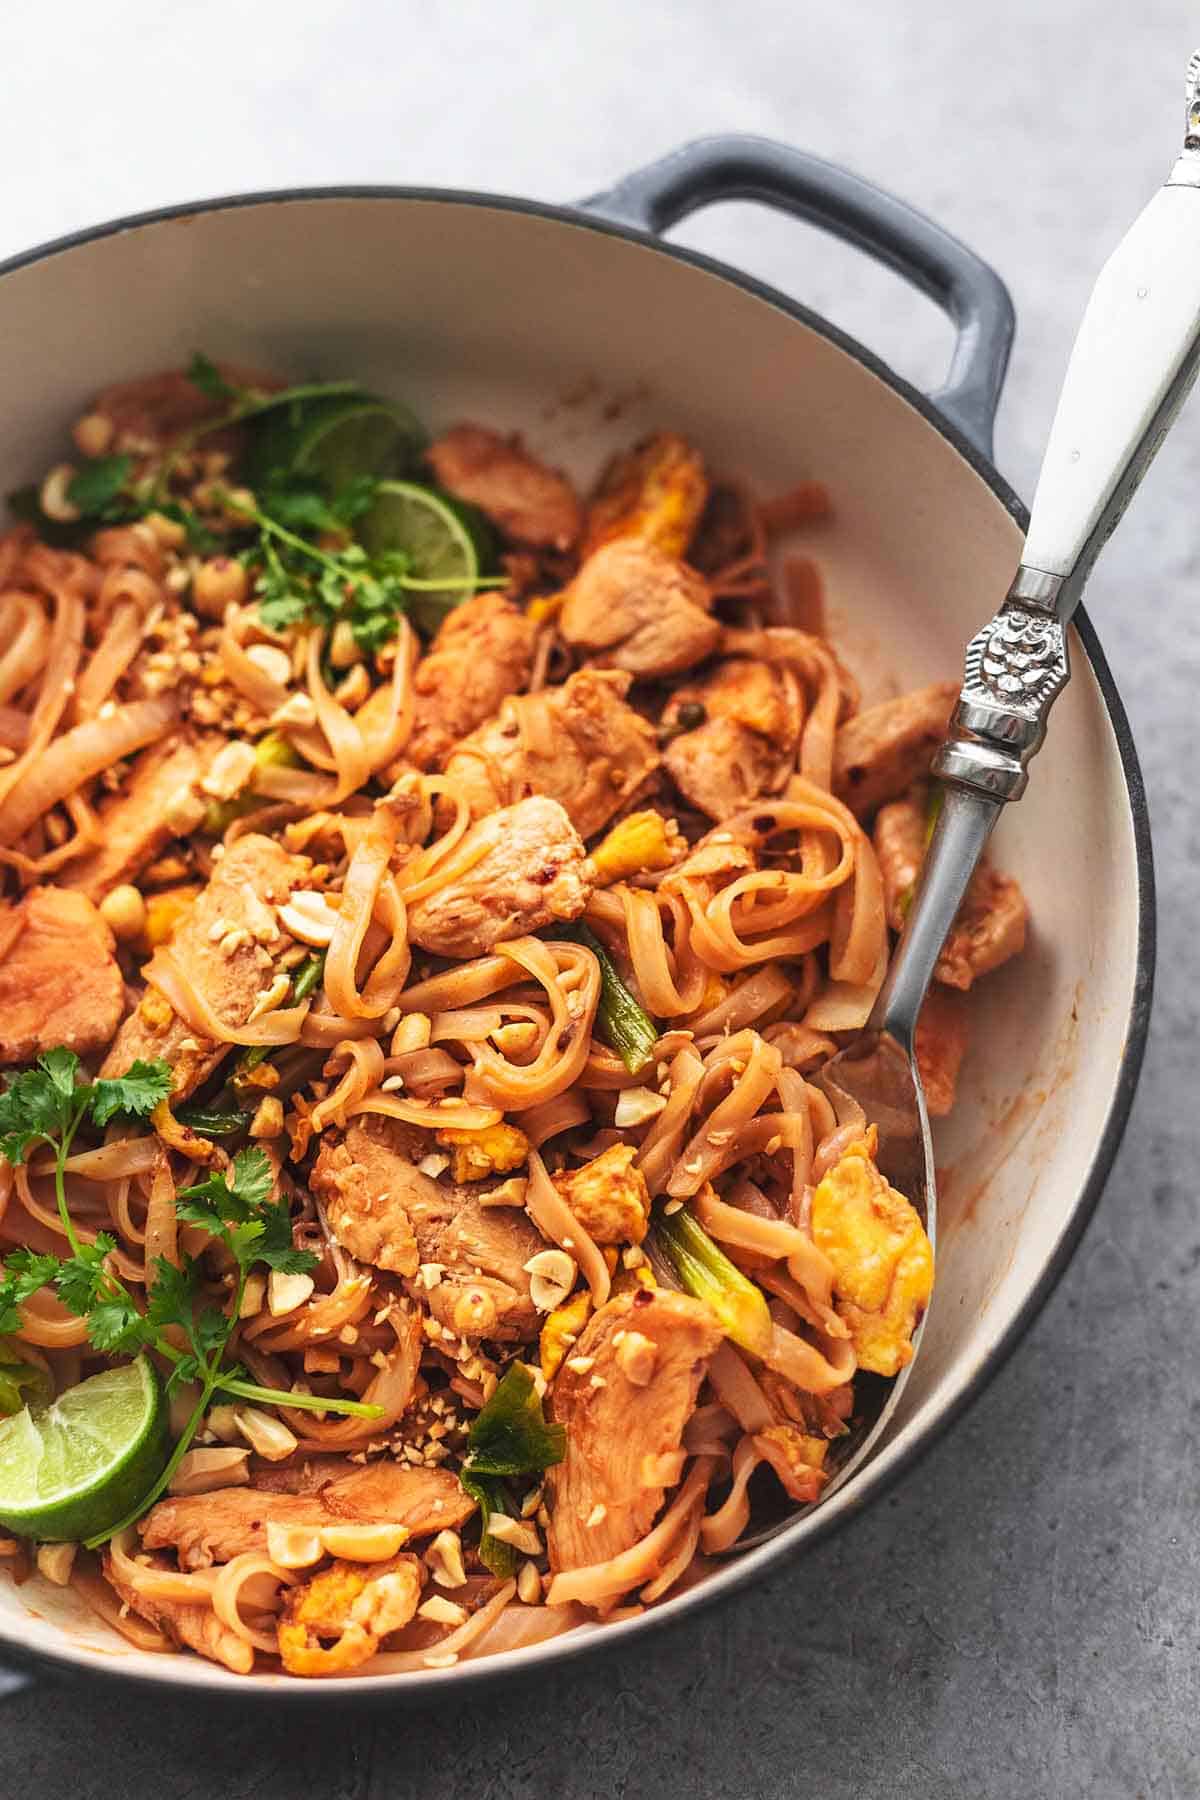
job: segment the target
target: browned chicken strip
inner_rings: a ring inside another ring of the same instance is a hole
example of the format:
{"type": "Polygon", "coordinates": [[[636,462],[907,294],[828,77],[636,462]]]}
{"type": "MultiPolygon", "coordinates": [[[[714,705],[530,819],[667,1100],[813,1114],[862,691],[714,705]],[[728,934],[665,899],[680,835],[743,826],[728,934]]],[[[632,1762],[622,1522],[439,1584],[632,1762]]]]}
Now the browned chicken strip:
{"type": "Polygon", "coordinates": [[[134,880],[176,834],[172,821],[179,817],[179,801],[198,794],[201,779],[223,740],[216,736],[198,741],[176,737],[140,753],[121,789],[99,808],[100,841],[95,850],[68,864],[62,876],[63,884],[81,891],[97,902],[116,885],[134,880]]]}
{"type": "Polygon", "coordinates": [[[508,696],[519,692],[529,681],[536,628],[526,614],[501,594],[482,592],[450,611],[415,670],[413,680],[415,696],[414,729],[402,759],[424,770],[439,766],[456,742],[492,716],[508,696]]]}
{"type": "Polygon", "coordinates": [[[916,1025],[914,1051],[925,1094],[928,1111],[933,1118],[948,1115],[955,1102],[958,1076],[967,1047],[968,1037],[965,998],[962,993],[936,983],[930,987],[916,1025]]]}
{"type": "Polygon", "coordinates": [[[928,774],[932,756],[943,736],[959,690],[954,683],[939,683],[876,705],[848,720],[836,733],[833,790],[860,818],[865,818],[886,801],[895,799],[928,774]]]}
{"type": "Polygon", "coordinates": [[[641,1289],[610,1300],[590,1321],[554,1382],[550,1406],[552,1417],[567,1428],[565,1460],[549,1472],[546,1491],[550,1520],[548,1543],[551,1570],[557,1571],[596,1564],[626,1551],[650,1529],[666,1490],[679,1480],[681,1438],[710,1358],[722,1335],[712,1315],[701,1302],[673,1291],[641,1289]]]}
{"type": "Polygon", "coordinates": [[[59,1045],[86,1056],[106,1046],[116,1029],[124,1007],[124,990],[110,929],[88,897],[59,888],[31,888],[17,905],[0,905],[0,1064],[26,1062],[59,1045]]]}
{"type": "Polygon", "coordinates": [[[436,1319],[459,1336],[525,1342],[537,1331],[539,1320],[530,1297],[530,1279],[523,1265],[545,1245],[524,1213],[514,1208],[482,1208],[472,1190],[441,1183],[424,1174],[413,1160],[422,1154],[421,1134],[398,1121],[366,1114],[352,1120],[342,1141],[325,1136],[311,1179],[312,1189],[323,1199],[330,1228],[341,1244],[361,1260],[412,1278],[422,1263],[434,1271],[434,1286],[422,1288],[421,1298],[436,1319]]]}
{"type": "Polygon", "coordinates": [[[710,614],[711,596],[702,575],[645,542],[617,540],[600,549],[588,558],[569,587],[560,617],[561,636],[575,648],[591,653],[599,664],[625,670],[638,677],[662,677],[690,668],[715,652],[722,638],[722,624],[710,614]]]}
{"type": "MultiPolygon", "coordinates": [[[[949,986],[969,989],[976,978],[1000,966],[1024,947],[1028,910],[1021,888],[1013,878],[1003,875],[985,858],[979,865],[935,968],[935,978],[949,986]]],[[[888,923],[899,932],[924,859],[929,823],[924,806],[912,798],[882,806],[875,822],[874,841],[883,879],[888,923]]]]}
{"type": "Polygon", "coordinates": [[[310,1180],[311,1188],[323,1201],[329,1227],[340,1244],[359,1260],[400,1275],[413,1277],[423,1257],[417,1231],[428,1246],[454,1211],[453,1194],[417,1167],[415,1158],[424,1153],[418,1130],[384,1116],[365,1114],[351,1122],[343,1140],[326,1131],[310,1180]]]}
{"type": "Polygon", "coordinates": [[[775,787],[791,765],[803,721],[799,694],[784,672],[759,659],[731,658],[717,665],[705,682],[677,689],[664,716],[664,723],[674,726],[699,710],[702,722],[670,740],[663,761],[683,798],[718,821],[729,817],[775,787]]]}
{"type": "Polygon", "coordinates": [[[463,855],[475,847],[483,852],[464,875],[413,904],[408,916],[410,941],[439,956],[464,958],[482,955],[504,940],[528,934],[553,921],[574,919],[584,910],[595,882],[581,839],[562,807],[555,800],[534,796],[496,811],[474,825],[463,842],[463,855]]]}
{"type": "MultiPolygon", "coordinates": [[[[173,957],[221,1020],[234,1027],[244,1024],[259,997],[275,980],[279,957],[294,944],[278,920],[277,907],[307,880],[311,865],[308,859],[289,854],[273,839],[249,833],[228,847],[205,887],[176,930],[171,945],[173,957]]],[[[173,1067],[173,1096],[185,1097],[217,1066],[228,1047],[197,1037],[153,987],[125,1021],[103,1064],[102,1075],[121,1075],[136,1058],[165,1058],[173,1067]]]]}
{"type": "MultiPolygon", "coordinates": [[[[194,1604],[148,1596],[133,1586],[117,1568],[107,1549],[102,1558],[104,1575],[126,1606],[164,1632],[178,1644],[185,1646],[239,1674],[250,1674],[254,1663],[254,1647],[224,1624],[207,1603],[194,1604]]],[[[162,1568],[170,1568],[167,1559],[156,1559],[162,1568]]]]}
{"type": "Polygon", "coordinates": [[[414,1538],[462,1523],[473,1512],[473,1503],[464,1493],[454,1475],[445,1470],[390,1462],[363,1466],[352,1475],[333,1480],[316,1493],[277,1493],[249,1487],[218,1489],[210,1493],[160,1500],[138,1525],[145,1549],[176,1548],[181,1568],[194,1569],[225,1562],[246,1551],[266,1549],[267,1522],[316,1529],[346,1521],[404,1525],[414,1538]]]}
{"type": "Polygon", "coordinates": [[[474,816],[480,817],[527,794],[541,794],[559,801],[582,837],[588,838],[601,829],[638,791],[660,765],[654,729],[625,700],[632,678],[625,672],[582,669],[560,686],[507,700],[497,715],[461,742],[447,760],[446,771],[468,796],[474,816]]]}
{"type": "Polygon", "coordinates": [[[530,456],[517,438],[507,438],[485,427],[463,423],[428,448],[427,459],[439,484],[458,498],[479,507],[505,535],[521,543],[567,551],[576,541],[582,526],[582,508],[568,479],[530,456]]]}

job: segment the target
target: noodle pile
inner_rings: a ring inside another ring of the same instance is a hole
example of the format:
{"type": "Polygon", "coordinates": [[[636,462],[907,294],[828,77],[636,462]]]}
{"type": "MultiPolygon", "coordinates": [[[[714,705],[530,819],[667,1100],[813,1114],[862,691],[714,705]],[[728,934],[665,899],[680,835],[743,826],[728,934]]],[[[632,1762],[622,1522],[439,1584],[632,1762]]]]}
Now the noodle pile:
{"type": "MultiPolygon", "coordinates": [[[[66,522],[75,542],[53,549],[26,523],[0,537],[0,859],[7,883],[0,960],[32,942],[25,897],[45,887],[85,895],[128,987],[118,1030],[79,1048],[93,1069],[133,1044],[172,1063],[175,1089],[149,1125],[112,1125],[66,1161],[66,1199],[82,1243],[113,1233],[113,1270],[140,1295],[158,1262],[200,1258],[207,1303],[228,1305],[228,1270],[203,1230],[176,1217],[177,1195],[249,1143],[265,1148],[298,1245],[318,1257],[311,1277],[251,1281],[229,1350],[254,1382],[301,1396],[352,1397],[378,1409],[370,1420],[300,1407],[212,1409],[166,1500],[103,1551],[37,1559],[142,1649],[189,1647],[241,1674],[277,1665],[317,1675],[446,1667],[656,1603],[738,1544],[759,1493],[816,1502],[857,1415],[855,1375],[898,1372],[929,1289],[901,1291],[920,1222],[874,1171],[872,1123],[821,1088],[820,1067],[867,1017],[889,958],[889,890],[863,814],[838,787],[839,732],[858,712],[857,692],[812,609],[789,616],[770,537],[817,528],[826,503],[811,483],[768,508],[707,479],[693,450],[664,435],[616,465],[587,515],[559,478],[495,438],[488,493],[455,482],[447,438],[429,454],[441,484],[487,510],[506,543],[505,589],[464,593],[433,644],[406,618],[369,654],[327,617],[264,624],[261,569],[228,491],[241,453],[170,433],[182,377],[157,377],[104,396],[78,429],[107,420],[137,479],[160,470],[156,501],[136,520],[66,522]],[[688,572],[720,648],[685,666],[589,641],[572,581],[618,541],[688,572]],[[513,1490],[505,1576],[456,1484],[472,1425],[514,1363],[531,1371],[537,1407],[566,1427],[566,1455],[513,1490]],[[647,1427],[642,1495],[595,1500],[584,1519],[565,1517],[581,1455],[604,1459],[571,1381],[598,1407],[629,1371],[633,1438],[666,1393],[679,1332],[705,1344],[688,1390],[647,1427]],[[685,1218],[760,1308],[753,1350],[721,1324],[663,1247],[685,1218]],[[338,1483],[372,1474],[446,1484],[424,1524],[333,1504],[338,1483]],[[577,508],[575,550],[500,505],[506,454],[539,471],[545,504],[577,508]],[[272,1527],[235,1553],[193,1553],[173,1514],[221,1519],[253,1488],[272,1527]],[[654,1030],[641,1064],[620,1052],[609,972],[654,1030]],[[611,719],[585,744],[570,709],[594,666],[611,719]],[[146,825],[133,817],[138,785],[175,756],[181,773],[146,825]],[[563,843],[521,840],[522,809],[549,792],[563,843]],[[718,784],[741,759],[756,773],[740,805],[706,800],[709,759],[718,784]],[[743,679],[770,693],[771,729],[738,710],[743,679]],[[201,1109],[243,1113],[240,1137],[206,1132],[201,1109]],[[608,808],[597,829],[579,814],[585,788],[608,808]],[[118,822],[142,843],[123,865],[114,846],[118,822]],[[858,1264],[871,1256],[891,1273],[876,1294],[858,1264]],[[563,791],[532,783],[528,771],[558,765],[563,791]],[[224,879],[230,896],[209,928],[212,896],[224,879]]],[[[44,1288],[23,1307],[18,1350],[61,1391],[102,1366],[83,1321],[44,1288]]],[[[64,1250],[45,1154],[0,1171],[0,1249],[64,1250]]]]}

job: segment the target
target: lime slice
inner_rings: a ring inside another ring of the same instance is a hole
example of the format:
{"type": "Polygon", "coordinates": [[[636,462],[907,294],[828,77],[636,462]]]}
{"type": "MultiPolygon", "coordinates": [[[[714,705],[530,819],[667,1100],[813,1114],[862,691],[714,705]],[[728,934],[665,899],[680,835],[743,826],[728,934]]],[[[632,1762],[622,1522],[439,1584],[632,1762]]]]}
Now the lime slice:
{"type": "Polygon", "coordinates": [[[72,1541],[103,1533],[136,1506],[160,1473],[167,1459],[167,1408],[157,1376],[146,1358],[103,1371],[61,1394],[49,1407],[26,1409],[0,1422],[0,1525],[15,1535],[46,1541],[72,1541]]]}
{"type": "Polygon", "coordinates": [[[474,592],[482,554],[486,557],[491,546],[483,517],[427,487],[403,481],[383,481],[371,510],[356,523],[357,537],[372,557],[389,550],[402,550],[409,559],[409,574],[416,579],[447,584],[436,592],[413,591],[409,611],[416,625],[427,634],[435,630],[447,613],[474,592]]]}
{"type": "Polygon", "coordinates": [[[247,471],[253,485],[277,471],[313,476],[333,494],[359,475],[395,476],[408,468],[424,442],[424,434],[415,417],[402,406],[361,392],[328,394],[284,405],[265,415],[257,428],[247,471]]]}

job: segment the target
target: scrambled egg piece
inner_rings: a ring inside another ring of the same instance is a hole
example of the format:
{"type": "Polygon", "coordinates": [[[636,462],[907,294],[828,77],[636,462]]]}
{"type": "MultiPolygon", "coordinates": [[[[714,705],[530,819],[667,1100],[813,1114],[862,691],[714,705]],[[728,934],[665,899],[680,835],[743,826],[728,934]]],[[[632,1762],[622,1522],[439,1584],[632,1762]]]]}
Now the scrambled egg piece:
{"type": "Polygon", "coordinates": [[[548,1315],[540,1335],[539,1346],[541,1371],[547,1381],[552,1380],[583,1329],[592,1308],[592,1298],[588,1289],[583,1288],[548,1315]]]}
{"type": "Polygon", "coordinates": [[[177,927],[191,907],[201,890],[195,884],[186,884],[166,889],[146,897],[146,918],[139,946],[151,950],[170,941],[177,927]]]}
{"type": "Polygon", "coordinates": [[[685,841],[656,810],[634,812],[617,823],[591,853],[599,884],[608,885],[645,870],[661,870],[670,867],[687,847],[685,841]]]}
{"type": "Polygon", "coordinates": [[[505,1173],[523,1165],[529,1156],[530,1144],[523,1132],[511,1125],[502,1122],[489,1127],[471,1130],[443,1129],[436,1133],[437,1142],[451,1151],[453,1179],[457,1182],[482,1180],[496,1173],[505,1173]]]}
{"type": "Polygon", "coordinates": [[[554,1177],[554,1183],[583,1227],[598,1245],[640,1244],[647,1231],[650,1208],[650,1199],[644,1176],[635,1166],[636,1148],[626,1144],[615,1144],[578,1170],[554,1177]]]}
{"type": "Polygon", "coordinates": [[[615,458],[603,475],[599,492],[588,509],[582,556],[617,538],[636,538],[675,558],[683,558],[695,532],[708,497],[708,485],[701,456],[678,435],[659,432],[628,453],[615,458]]]}
{"type": "Polygon", "coordinates": [[[866,1143],[855,1143],[826,1174],[812,1196],[812,1228],[814,1241],[834,1265],[835,1310],[848,1326],[861,1369],[892,1377],[912,1359],[911,1337],[929,1301],[933,1279],[933,1252],[917,1213],[908,1200],[889,1186],[871,1160],[866,1143]]]}
{"type": "Polygon", "coordinates": [[[404,1553],[383,1564],[366,1564],[337,1560],[311,1580],[288,1591],[277,1631],[280,1658],[289,1673],[309,1676],[334,1674],[358,1667],[375,1653],[382,1638],[406,1625],[415,1613],[421,1590],[421,1564],[414,1555],[404,1553]]]}

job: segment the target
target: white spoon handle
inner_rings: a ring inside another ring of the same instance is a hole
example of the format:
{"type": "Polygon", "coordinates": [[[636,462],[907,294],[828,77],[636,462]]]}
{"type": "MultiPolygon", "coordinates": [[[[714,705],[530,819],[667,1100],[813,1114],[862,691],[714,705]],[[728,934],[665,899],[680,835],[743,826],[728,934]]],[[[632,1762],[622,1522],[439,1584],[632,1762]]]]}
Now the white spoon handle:
{"type": "MultiPolygon", "coordinates": [[[[1200,336],[1200,151],[1188,151],[1111,255],[1097,279],[1074,344],[1035,493],[1022,562],[1026,569],[1062,579],[1076,602],[1090,567],[1153,457],[1196,374],[1200,336]]],[[[1065,614],[1059,594],[1055,610],[1065,614]]]]}

